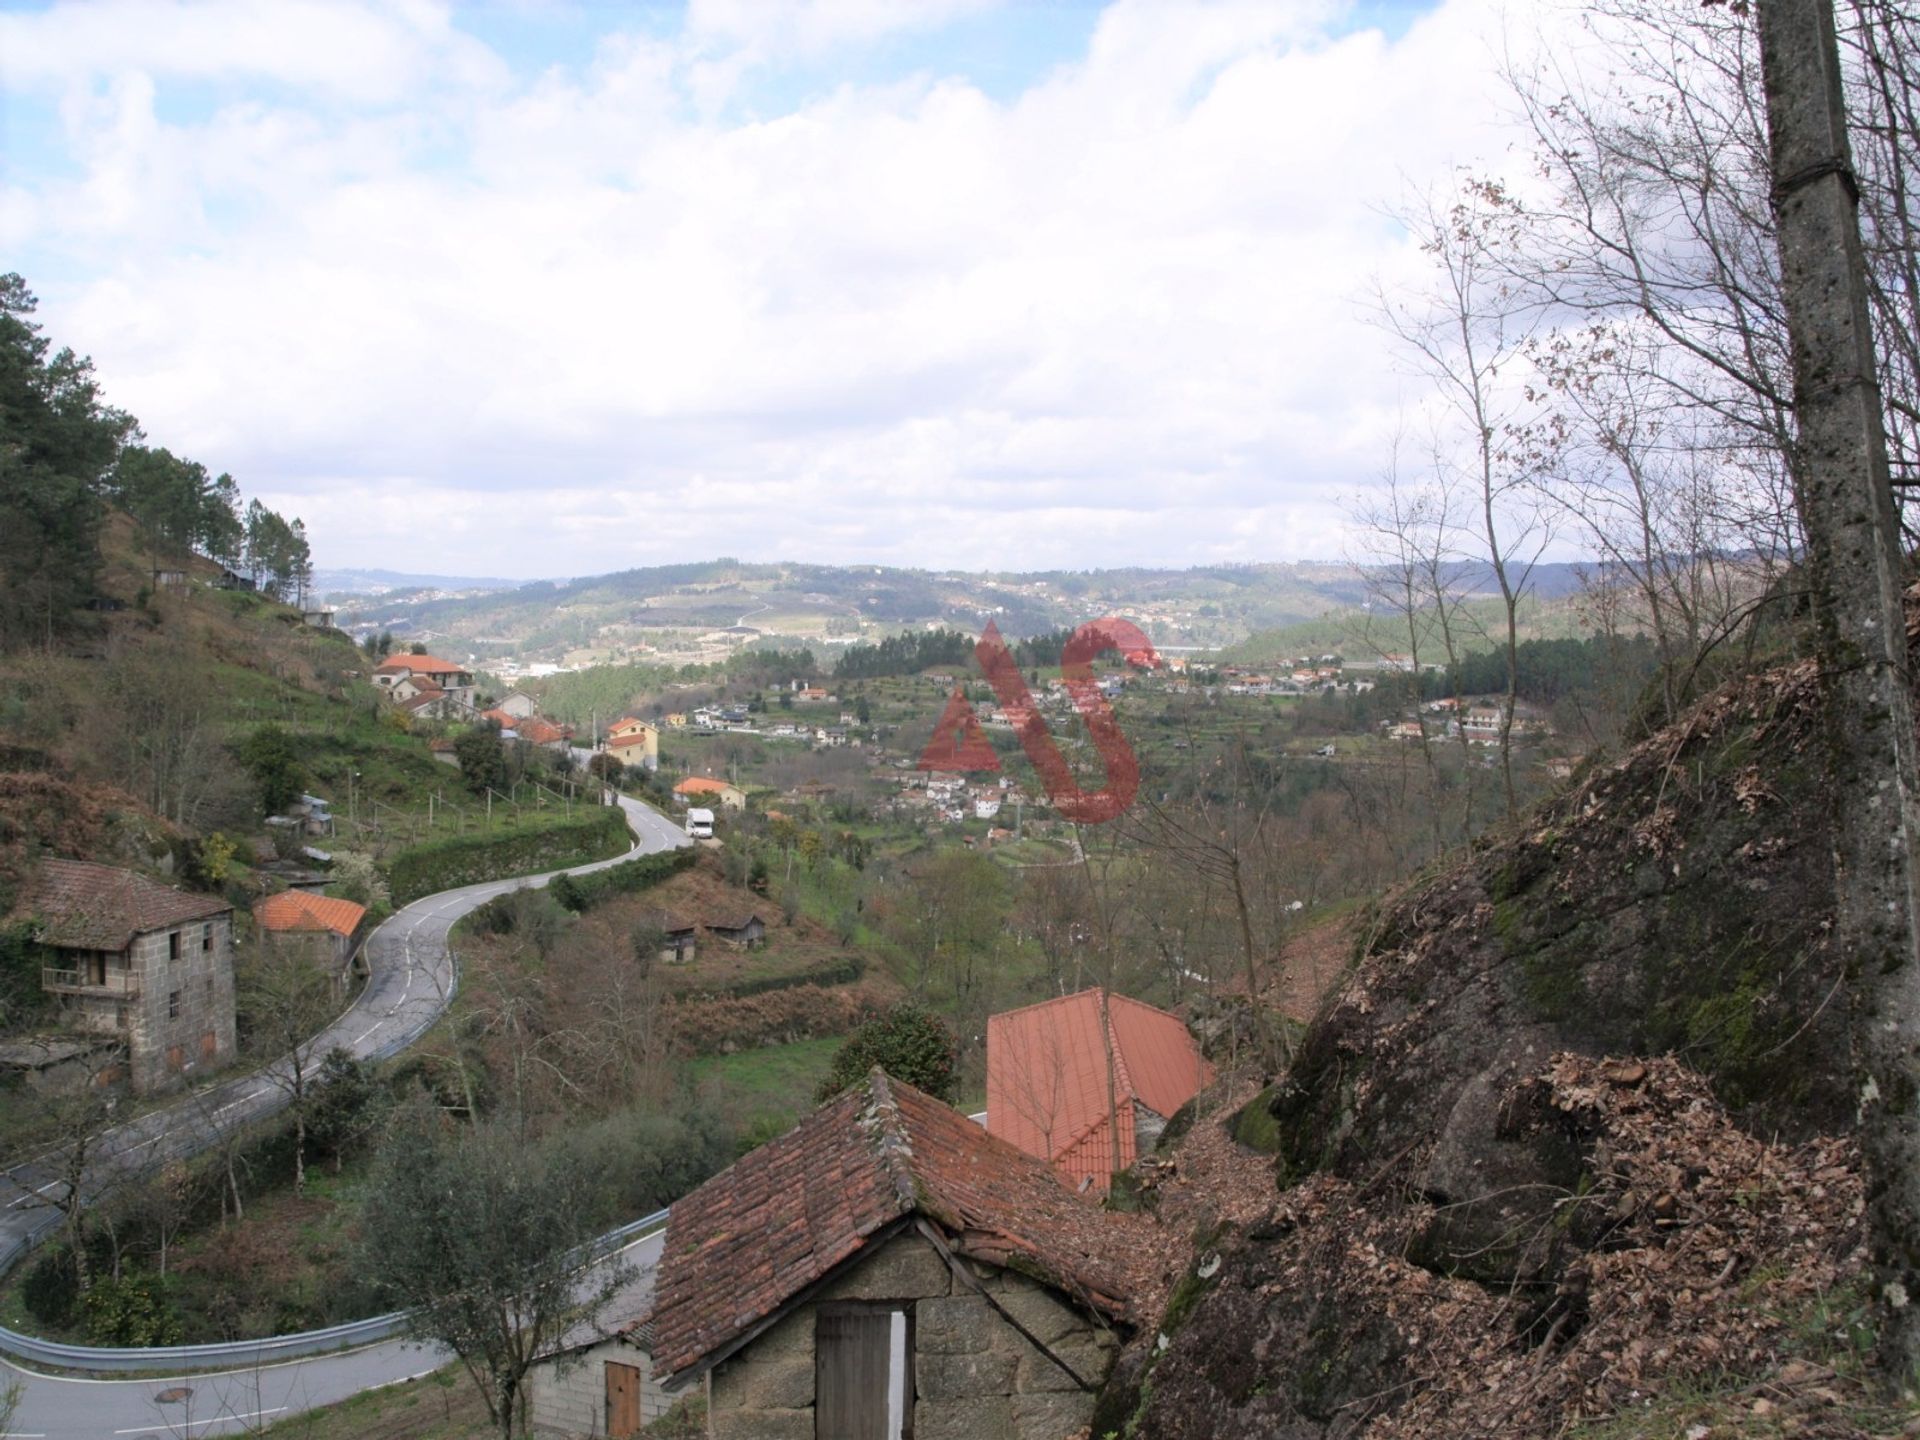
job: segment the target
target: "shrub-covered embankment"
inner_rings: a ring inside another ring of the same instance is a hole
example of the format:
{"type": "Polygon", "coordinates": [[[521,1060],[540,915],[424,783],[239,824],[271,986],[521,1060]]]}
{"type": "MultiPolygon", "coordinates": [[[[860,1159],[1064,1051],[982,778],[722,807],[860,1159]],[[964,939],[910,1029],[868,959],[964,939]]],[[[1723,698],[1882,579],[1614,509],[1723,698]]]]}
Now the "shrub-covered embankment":
{"type": "Polygon", "coordinates": [[[570,817],[561,814],[518,821],[512,830],[449,837],[408,848],[395,857],[388,870],[394,905],[401,906],[428,894],[467,885],[547,872],[616,855],[626,849],[631,841],[623,812],[616,808],[595,808],[570,817]]]}

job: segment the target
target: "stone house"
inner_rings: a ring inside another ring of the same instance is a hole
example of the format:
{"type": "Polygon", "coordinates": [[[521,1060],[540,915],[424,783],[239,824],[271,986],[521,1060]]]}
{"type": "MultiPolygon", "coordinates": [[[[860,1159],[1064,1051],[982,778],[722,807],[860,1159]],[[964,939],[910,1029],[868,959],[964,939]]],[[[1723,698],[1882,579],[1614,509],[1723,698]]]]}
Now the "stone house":
{"type": "Polygon", "coordinates": [[[253,920],[265,946],[275,953],[308,955],[333,977],[337,988],[344,991],[356,964],[362,962],[366,908],[355,902],[292,888],[261,900],[252,909],[253,920]]]}
{"type": "Polygon", "coordinates": [[[519,691],[512,691],[499,701],[495,708],[516,720],[529,718],[537,713],[537,704],[532,698],[519,691]]]}
{"type": "Polygon", "coordinates": [[[1062,1440],[1084,1429],[1130,1317],[1128,1300],[1151,1221],[1101,1210],[1062,1187],[1044,1164],[995,1139],[963,1115],[876,1069],[861,1083],[682,1199],[670,1210],[648,1328],[648,1377],[666,1397],[701,1389],[715,1440],[1062,1440]]]}
{"type": "Polygon", "coordinates": [[[52,953],[42,972],[42,988],[56,997],[64,1020],[82,1032],[118,1038],[126,1047],[131,1086],[139,1094],[157,1093],[182,1083],[188,1070],[214,1071],[232,1060],[236,1046],[231,905],[215,896],[185,892],[127,870],[80,861],[51,859],[42,862],[23,888],[12,917],[36,923],[39,944],[52,953]]]}

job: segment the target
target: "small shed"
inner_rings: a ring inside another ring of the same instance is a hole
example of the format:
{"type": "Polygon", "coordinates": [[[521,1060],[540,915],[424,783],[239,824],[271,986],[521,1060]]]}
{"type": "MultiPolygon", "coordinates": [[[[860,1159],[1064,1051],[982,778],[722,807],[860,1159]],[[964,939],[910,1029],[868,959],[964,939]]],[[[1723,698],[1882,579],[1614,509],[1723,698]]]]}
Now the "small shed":
{"type": "Polygon", "coordinates": [[[696,957],[698,927],[694,921],[671,911],[657,911],[646,917],[645,924],[659,933],[662,939],[659,958],[669,963],[689,963],[696,957]]]}
{"type": "Polygon", "coordinates": [[[362,953],[367,907],[345,899],[324,896],[299,889],[289,889],[263,899],[252,908],[253,920],[270,947],[285,953],[305,953],[334,977],[337,986],[344,989],[357,964],[364,968],[362,953]]]}
{"type": "Polygon", "coordinates": [[[29,1035],[0,1041],[0,1076],[19,1075],[28,1089],[43,1095],[63,1095],[81,1090],[90,1084],[104,1087],[123,1075],[123,1047],[114,1040],[66,1035],[29,1035]]]}
{"type": "Polygon", "coordinates": [[[736,948],[749,949],[765,944],[767,926],[756,911],[709,918],[706,928],[715,938],[736,948]]]}

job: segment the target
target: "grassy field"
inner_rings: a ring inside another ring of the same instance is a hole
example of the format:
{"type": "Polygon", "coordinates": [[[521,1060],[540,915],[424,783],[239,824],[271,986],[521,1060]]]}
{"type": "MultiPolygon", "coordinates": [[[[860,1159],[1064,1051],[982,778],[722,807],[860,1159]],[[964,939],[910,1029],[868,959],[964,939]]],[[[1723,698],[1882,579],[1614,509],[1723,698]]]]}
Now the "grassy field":
{"type": "Polygon", "coordinates": [[[734,1055],[702,1057],[689,1062],[696,1086],[713,1088],[739,1113],[752,1115],[771,1134],[786,1129],[812,1108],[814,1092],[829,1070],[832,1058],[843,1042],[839,1037],[823,1037],[739,1052],[734,1055]]]}
{"type": "Polygon", "coordinates": [[[497,1433],[488,1419],[483,1402],[470,1378],[455,1364],[420,1379],[368,1391],[332,1406],[285,1419],[257,1433],[275,1440],[477,1440],[497,1433]]]}

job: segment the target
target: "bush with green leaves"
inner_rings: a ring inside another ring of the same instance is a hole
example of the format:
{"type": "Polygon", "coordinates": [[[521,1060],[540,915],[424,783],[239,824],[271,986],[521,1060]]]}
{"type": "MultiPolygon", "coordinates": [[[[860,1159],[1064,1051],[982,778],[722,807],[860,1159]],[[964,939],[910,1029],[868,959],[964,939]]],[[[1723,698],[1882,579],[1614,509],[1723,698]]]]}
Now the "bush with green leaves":
{"type": "Polygon", "coordinates": [[[557,876],[549,886],[555,900],[566,909],[578,913],[587,911],[618,895],[640,892],[693,865],[698,853],[693,847],[679,847],[646,855],[603,869],[582,874],[557,876]]]}
{"type": "Polygon", "coordinates": [[[952,1101],[956,1082],[957,1042],[945,1023],[935,1014],[921,1006],[906,1001],[853,1030],[834,1057],[831,1067],[816,1096],[823,1101],[863,1079],[874,1066],[879,1066],[891,1076],[944,1101],[952,1101]]]}
{"type": "Polygon", "coordinates": [[[164,1278],[141,1271],[129,1271],[117,1279],[103,1278],[95,1281],[80,1302],[89,1340],[98,1345],[134,1347],[164,1346],[179,1343],[182,1336],[181,1320],[172,1305],[164,1278]]]}
{"type": "Polygon", "coordinates": [[[253,780],[263,809],[269,814],[281,813],[299,799],[306,783],[305,771],[292,736],[278,725],[262,725],[235,747],[237,756],[253,780]]]}

